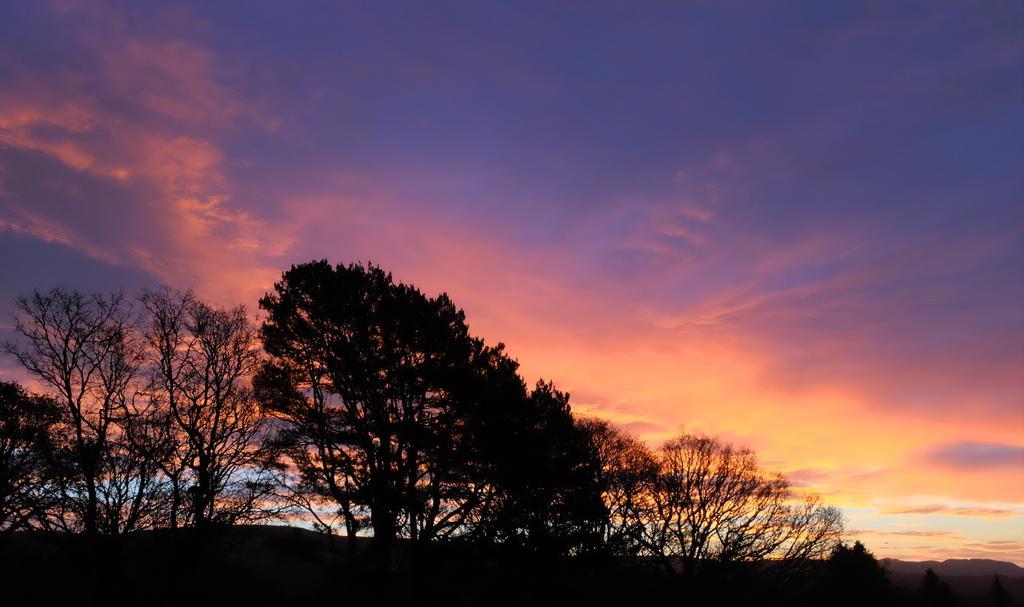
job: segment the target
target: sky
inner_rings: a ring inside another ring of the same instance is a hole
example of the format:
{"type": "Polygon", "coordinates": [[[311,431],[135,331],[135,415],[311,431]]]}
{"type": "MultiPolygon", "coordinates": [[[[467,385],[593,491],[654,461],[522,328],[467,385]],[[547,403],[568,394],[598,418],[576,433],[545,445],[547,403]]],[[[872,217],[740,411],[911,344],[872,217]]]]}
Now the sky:
{"type": "MultiPolygon", "coordinates": [[[[508,346],[529,382],[544,377],[572,394],[573,410],[610,419],[654,445],[682,430],[712,434],[756,450],[764,463],[845,510],[848,527],[879,556],[910,559],[993,558],[1024,564],[1024,6],[1017,2],[568,2],[290,3],[0,2],[0,333],[10,332],[12,300],[19,294],[60,285],[96,291],[163,285],[193,289],[215,302],[250,306],[293,262],[375,262],[429,293],[447,292],[466,312],[473,333],[508,346]]],[[[21,377],[11,360],[0,358],[0,377],[21,377]]]]}

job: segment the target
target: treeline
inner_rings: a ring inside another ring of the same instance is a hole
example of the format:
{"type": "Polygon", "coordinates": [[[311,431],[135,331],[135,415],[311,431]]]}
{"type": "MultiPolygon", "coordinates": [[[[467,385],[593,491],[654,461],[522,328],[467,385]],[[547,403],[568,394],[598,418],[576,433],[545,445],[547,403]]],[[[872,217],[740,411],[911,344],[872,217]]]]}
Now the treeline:
{"type": "Polygon", "coordinates": [[[146,292],[132,301],[119,294],[85,294],[59,288],[17,300],[16,337],[4,348],[44,389],[35,395],[12,383],[0,383],[0,529],[4,535],[27,529],[57,530],[85,536],[120,536],[144,529],[208,528],[264,521],[305,521],[322,530],[351,537],[369,535],[385,556],[396,539],[432,544],[445,540],[514,546],[518,549],[573,556],[599,554],[655,564],[665,571],[690,574],[725,563],[766,563],[781,575],[834,553],[843,538],[840,512],[793,488],[784,476],[761,468],[754,454],[713,438],[684,434],[654,449],[603,421],[573,416],[567,395],[544,380],[528,387],[501,344],[488,345],[470,333],[462,311],[444,294],[431,298],[373,265],[329,265],[322,261],[292,267],[260,302],[262,322],[257,325],[244,307],[224,309],[170,288],[146,292]]]}

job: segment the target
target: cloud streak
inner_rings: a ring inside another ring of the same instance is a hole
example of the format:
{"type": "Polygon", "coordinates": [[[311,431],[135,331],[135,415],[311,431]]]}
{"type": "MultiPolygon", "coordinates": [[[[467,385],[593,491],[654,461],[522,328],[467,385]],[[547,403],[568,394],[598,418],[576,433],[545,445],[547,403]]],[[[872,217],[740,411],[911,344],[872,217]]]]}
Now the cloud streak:
{"type": "Polygon", "coordinates": [[[1024,446],[1009,444],[998,444],[966,441],[941,445],[932,450],[927,456],[930,460],[940,465],[954,468],[967,469],[1006,468],[1024,469],[1024,446]]]}
{"type": "Polygon", "coordinates": [[[44,61],[22,48],[11,62],[12,84],[0,91],[0,152],[4,156],[0,176],[0,215],[6,228],[69,246],[106,263],[141,266],[164,282],[201,281],[200,287],[221,296],[252,291],[253,260],[277,252],[270,234],[278,231],[231,202],[231,186],[225,176],[224,153],[218,139],[243,118],[259,129],[260,113],[218,82],[211,53],[169,32],[142,39],[131,33],[120,15],[99,5],[88,8],[69,6],[59,15],[57,25],[77,24],[62,55],[43,55],[44,61]],[[243,282],[214,286],[233,274],[246,275],[243,282]]]}

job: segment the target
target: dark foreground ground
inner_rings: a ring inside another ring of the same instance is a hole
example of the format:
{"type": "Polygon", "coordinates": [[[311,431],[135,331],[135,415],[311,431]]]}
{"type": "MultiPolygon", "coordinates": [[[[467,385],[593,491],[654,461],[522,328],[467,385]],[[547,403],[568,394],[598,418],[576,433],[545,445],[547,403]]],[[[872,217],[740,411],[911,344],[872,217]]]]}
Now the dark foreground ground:
{"type": "MultiPolygon", "coordinates": [[[[556,558],[497,547],[450,545],[419,547],[403,543],[394,547],[385,573],[369,539],[352,543],[293,527],[237,527],[199,535],[191,531],[138,533],[116,544],[89,546],[79,538],[49,534],[21,534],[0,545],[0,605],[494,605],[835,605],[922,605],[908,572],[878,597],[865,596],[856,579],[825,583],[821,571],[780,583],[773,577],[741,569],[690,580],[641,564],[626,564],[598,558],[556,558]]],[[[957,605],[987,605],[991,576],[981,576],[968,583],[970,594],[961,594],[957,605]]],[[[1015,598],[1024,598],[1023,578],[1004,581],[1015,598]]]]}

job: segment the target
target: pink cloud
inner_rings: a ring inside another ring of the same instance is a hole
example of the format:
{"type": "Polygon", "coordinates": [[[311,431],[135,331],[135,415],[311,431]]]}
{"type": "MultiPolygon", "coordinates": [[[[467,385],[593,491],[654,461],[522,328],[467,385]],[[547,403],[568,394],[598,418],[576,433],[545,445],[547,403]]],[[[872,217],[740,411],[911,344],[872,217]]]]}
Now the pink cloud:
{"type": "Polygon", "coordinates": [[[1015,468],[1024,470],[1024,446],[992,443],[962,441],[938,446],[930,451],[927,456],[932,461],[942,466],[965,469],[1004,468],[1015,468]]]}
{"type": "Polygon", "coordinates": [[[75,248],[107,263],[139,265],[163,281],[176,284],[195,283],[198,288],[220,298],[234,299],[242,292],[248,300],[269,285],[275,272],[260,267],[287,247],[287,235],[275,237],[280,231],[236,205],[224,173],[225,158],[217,137],[243,118],[262,127],[273,127],[273,121],[220,83],[214,56],[194,42],[173,36],[137,38],[117,15],[99,5],[62,7],[66,18],[80,20],[78,51],[88,61],[40,70],[29,66],[15,66],[16,85],[0,89],[0,143],[7,148],[9,168],[19,161],[23,165],[18,174],[0,174],[0,214],[4,227],[75,248]],[[64,166],[64,178],[51,171],[48,182],[25,185],[33,153],[56,160],[64,166]],[[47,188],[47,196],[39,196],[39,187],[47,188]]]}
{"type": "Polygon", "coordinates": [[[912,514],[931,515],[935,514],[992,518],[1020,516],[1024,515],[1024,511],[1007,508],[976,506],[959,506],[943,504],[929,504],[918,506],[894,506],[883,508],[883,514],[912,514]]]}

